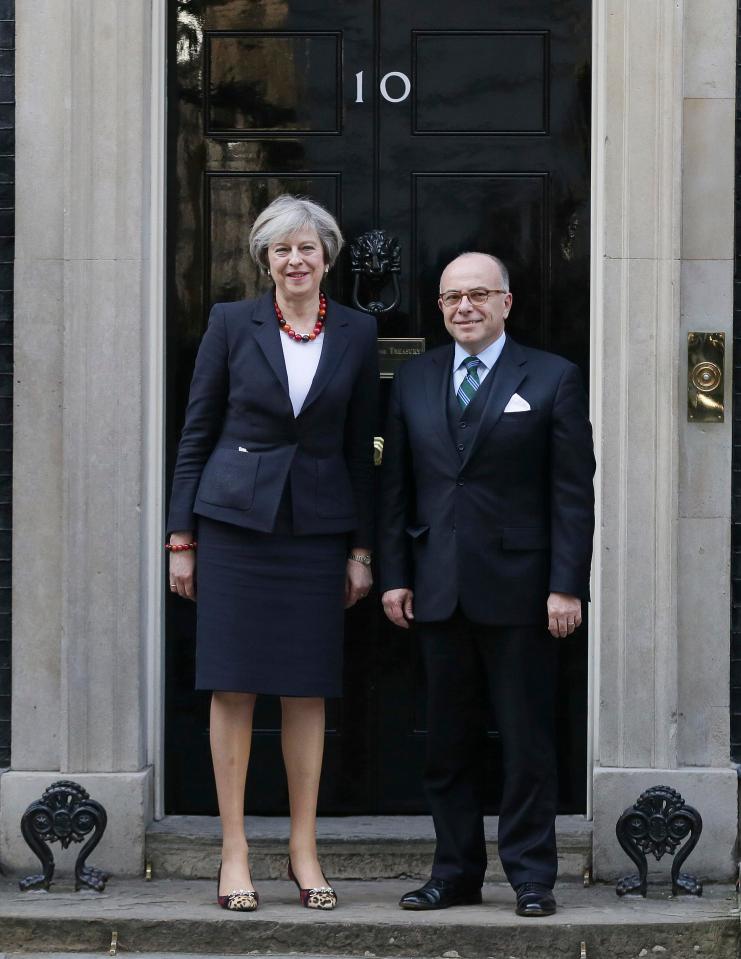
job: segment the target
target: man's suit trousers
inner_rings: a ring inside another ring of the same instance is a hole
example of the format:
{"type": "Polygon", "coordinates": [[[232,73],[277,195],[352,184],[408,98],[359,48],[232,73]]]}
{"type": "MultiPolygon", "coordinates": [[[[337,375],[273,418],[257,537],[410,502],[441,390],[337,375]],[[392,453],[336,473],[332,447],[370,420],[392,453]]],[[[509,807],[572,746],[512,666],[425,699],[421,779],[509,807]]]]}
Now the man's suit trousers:
{"type": "Polygon", "coordinates": [[[469,621],[459,610],[445,622],[420,623],[416,626],[427,674],[428,745],[424,787],[435,823],[437,843],[432,875],[473,888],[482,886],[487,862],[483,823],[487,707],[492,707],[503,750],[503,791],[499,821],[499,852],[504,870],[513,888],[524,882],[538,882],[552,888],[557,872],[555,825],[557,782],[554,727],[558,643],[544,627],[480,625],[469,621]]]}

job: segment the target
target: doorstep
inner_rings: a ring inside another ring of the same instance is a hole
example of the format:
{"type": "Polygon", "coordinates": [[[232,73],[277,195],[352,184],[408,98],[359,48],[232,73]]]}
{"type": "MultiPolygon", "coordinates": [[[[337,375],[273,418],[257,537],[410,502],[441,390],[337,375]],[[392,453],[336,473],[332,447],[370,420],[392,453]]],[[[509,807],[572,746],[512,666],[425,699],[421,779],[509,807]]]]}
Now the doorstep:
{"type": "MultiPolygon", "coordinates": [[[[324,873],[334,879],[371,880],[405,878],[428,879],[435,844],[432,820],[427,816],[319,817],[317,828],[319,851],[324,873]]],[[[220,828],[218,817],[194,816],[168,816],[148,827],[146,839],[146,858],[156,878],[207,878],[215,876],[220,856],[220,828]]],[[[285,878],[289,822],[287,817],[254,817],[245,818],[245,831],[250,843],[250,864],[254,880],[285,878]]],[[[560,879],[581,880],[591,866],[592,824],[580,816],[558,816],[556,826],[560,879]]],[[[486,881],[504,880],[497,849],[497,817],[485,817],[489,868],[486,881]]]]}

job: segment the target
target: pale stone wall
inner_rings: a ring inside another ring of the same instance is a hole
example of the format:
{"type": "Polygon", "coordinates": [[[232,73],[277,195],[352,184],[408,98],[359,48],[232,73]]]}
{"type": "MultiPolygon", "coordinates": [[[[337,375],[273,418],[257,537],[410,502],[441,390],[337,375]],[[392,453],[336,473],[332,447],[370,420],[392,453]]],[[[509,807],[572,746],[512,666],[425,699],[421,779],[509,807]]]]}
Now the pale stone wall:
{"type": "Polygon", "coordinates": [[[111,826],[100,848],[100,865],[120,873],[142,869],[144,828],[152,816],[152,785],[146,750],[147,682],[142,603],[147,541],[142,520],[145,476],[145,376],[147,369],[149,263],[151,0],[25,0],[17,9],[17,156],[16,341],[14,503],[13,698],[11,771],[0,777],[0,853],[3,867],[26,868],[34,861],[18,835],[19,813],[58,773],[89,784],[92,795],[108,804],[111,826]]]}
{"type": "Polygon", "coordinates": [[[711,821],[692,866],[705,876],[731,877],[736,828],[736,774],[729,761],[729,672],[732,257],[733,253],[735,0],[605,0],[596,4],[595,167],[594,414],[600,445],[600,524],[595,565],[597,589],[595,632],[598,659],[596,757],[594,783],[595,873],[609,879],[630,865],[613,840],[616,817],[649,784],[673,785],[711,821]],[[728,338],[727,422],[704,427],[686,422],[687,331],[725,330],[728,338]]]}
{"type": "MultiPolygon", "coordinates": [[[[693,425],[680,417],[679,444],[679,577],[678,636],[680,659],[679,682],[679,757],[682,764],[719,766],[729,762],[729,678],[730,594],[732,335],[734,228],[734,168],[736,33],[737,4],[731,0],[686,0],[683,105],[684,110],[681,269],[681,331],[683,344],[689,331],[725,331],[727,348],[726,415],[724,425],[693,425]]],[[[682,379],[687,366],[679,370],[682,379]]]]}

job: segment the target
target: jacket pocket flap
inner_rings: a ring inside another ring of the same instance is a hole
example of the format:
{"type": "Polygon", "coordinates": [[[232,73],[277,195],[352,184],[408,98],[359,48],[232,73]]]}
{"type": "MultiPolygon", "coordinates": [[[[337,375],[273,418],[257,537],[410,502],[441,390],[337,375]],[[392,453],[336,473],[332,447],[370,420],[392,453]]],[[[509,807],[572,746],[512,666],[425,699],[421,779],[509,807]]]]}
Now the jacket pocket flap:
{"type": "Polygon", "coordinates": [[[521,527],[519,528],[511,528],[502,530],[501,541],[503,549],[518,550],[544,550],[550,547],[550,537],[547,530],[535,527],[521,527]]]}
{"type": "Polygon", "coordinates": [[[416,526],[406,526],[406,532],[411,538],[415,539],[419,538],[429,531],[429,525],[420,525],[416,526]]]}
{"type": "Polygon", "coordinates": [[[248,510],[252,507],[255,486],[261,455],[233,448],[217,447],[212,453],[203,471],[198,490],[198,497],[204,502],[230,509],[248,510]]]}

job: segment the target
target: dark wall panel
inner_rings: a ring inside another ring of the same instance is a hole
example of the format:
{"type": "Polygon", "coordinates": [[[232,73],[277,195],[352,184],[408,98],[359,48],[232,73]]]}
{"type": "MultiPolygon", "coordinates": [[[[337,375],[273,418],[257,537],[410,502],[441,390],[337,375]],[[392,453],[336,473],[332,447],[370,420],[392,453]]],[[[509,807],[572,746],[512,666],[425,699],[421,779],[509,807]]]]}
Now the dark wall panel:
{"type": "Polygon", "coordinates": [[[9,765],[10,757],[11,577],[10,573],[12,516],[11,511],[13,357],[13,269],[14,247],[14,184],[15,150],[14,135],[15,113],[14,97],[15,29],[14,12],[15,0],[0,0],[0,768],[9,765]]]}
{"type": "MultiPolygon", "coordinates": [[[[741,762],[741,111],[737,105],[736,113],[735,164],[735,226],[734,281],[733,366],[733,410],[732,509],[732,537],[731,594],[732,598],[730,655],[731,659],[731,701],[730,744],[732,761],[741,762]]],[[[739,0],[737,38],[737,104],[741,103],[741,25],[741,0],[739,0]]]]}

